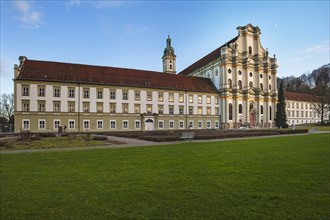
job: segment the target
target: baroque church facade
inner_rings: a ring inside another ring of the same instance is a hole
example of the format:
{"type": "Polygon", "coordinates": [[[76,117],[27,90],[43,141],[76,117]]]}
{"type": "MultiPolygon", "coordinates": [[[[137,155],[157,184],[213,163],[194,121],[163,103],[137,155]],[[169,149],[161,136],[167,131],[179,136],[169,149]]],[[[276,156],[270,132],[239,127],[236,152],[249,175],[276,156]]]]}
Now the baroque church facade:
{"type": "Polygon", "coordinates": [[[249,24],[243,27],[238,27],[238,36],[229,41],[177,74],[176,69],[176,56],[169,36],[162,59],[163,63],[163,72],[77,64],[46,61],[31,60],[23,56],[19,57],[20,64],[14,66],[15,126],[15,131],[28,130],[35,132],[56,132],[61,126],[69,132],[98,131],[122,131],[188,129],[211,129],[239,127],[245,125],[263,127],[271,127],[274,123],[275,110],[277,93],[276,84],[277,65],[275,55],[272,59],[260,43],[260,29],[249,24]]]}

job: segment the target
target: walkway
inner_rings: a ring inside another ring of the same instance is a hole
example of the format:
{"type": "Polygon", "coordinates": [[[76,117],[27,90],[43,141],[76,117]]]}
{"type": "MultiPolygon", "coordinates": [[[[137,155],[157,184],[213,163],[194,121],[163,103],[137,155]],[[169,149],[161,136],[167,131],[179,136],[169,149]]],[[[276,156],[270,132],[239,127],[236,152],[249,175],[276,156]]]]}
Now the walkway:
{"type": "MultiPolygon", "coordinates": [[[[158,146],[162,145],[181,144],[187,144],[203,142],[218,142],[236,140],[258,139],[267,138],[277,137],[306,135],[310,135],[310,133],[301,133],[299,134],[292,134],[278,135],[260,136],[240,138],[213,139],[203,140],[192,140],[188,142],[184,141],[159,142],[147,141],[138,139],[119,137],[112,136],[108,136],[108,141],[113,144],[96,146],[82,147],[77,147],[59,148],[37,149],[10,150],[0,150],[0,154],[7,154],[24,153],[45,152],[68,151],[88,150],[101,149],[113,149],[130,147],[147,146],[158,146]]],[[[330,131],[316,131],[313,133],[328,133],[330,136],[330,131]]]]}

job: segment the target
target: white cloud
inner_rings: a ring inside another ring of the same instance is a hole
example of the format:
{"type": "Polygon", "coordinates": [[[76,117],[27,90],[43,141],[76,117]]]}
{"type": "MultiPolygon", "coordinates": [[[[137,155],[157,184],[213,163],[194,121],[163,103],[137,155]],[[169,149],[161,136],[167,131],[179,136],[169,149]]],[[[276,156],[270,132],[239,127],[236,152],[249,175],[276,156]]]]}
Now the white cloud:
{"type": "Polygon", "coordinates": [[[325,53],[329,53],[330,49],[329,44],[329,40],[327,40],[319,44],[309,47],[301,52],[304,54],[310,54],[325,53]]]}
{"type": "Polygon", "coordinates": [[[33,4],[33,2],[24,0],[19,0],[21,1],[14,1],[14,7],[17,12],[17,16],[23,27],[28,28],[34,29],[38,28],[43,24],[42,20],[44,16],[42,12],[36,8],[33,4]]]}
{"type": "Polygon", "coordinates": [[[80,0],[71,0],[65,3],[67,10],[68,11],[69,11],[71,7],[78,6],[80,6],[81,2],[80,0]]]}
{"type": "Polygon", "coordinates": [[[116,8],[120,7],[124,5],[124,1],[95,1],[92,3],[94,7],[98,9],[111,8],[116,8]]]}

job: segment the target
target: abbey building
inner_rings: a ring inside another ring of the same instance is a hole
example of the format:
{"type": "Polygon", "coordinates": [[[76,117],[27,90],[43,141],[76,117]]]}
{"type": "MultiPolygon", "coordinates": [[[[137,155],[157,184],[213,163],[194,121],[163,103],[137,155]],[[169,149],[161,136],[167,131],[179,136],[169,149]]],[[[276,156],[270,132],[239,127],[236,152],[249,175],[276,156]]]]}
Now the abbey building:
{"type": "Polygon", "coordinates": [[[19,59],[20,63],[14,67],[15,121],[15,131],[26,130],[37,132],[56,132],[60,126],[65,128],[69,132],[96,131],[125,131],[148,130],[193,129],[202,129],[239,127],[245,125],[263,127],[273,127],[277,94],[276,85],[277,66],[275,57],[269,57],[268,51],[264,49],[260,43],[260,29],[249,24],[243,27],[238,27],[238,36],[229,41],[188,67],[182,71],[176,74],[176,56],[169,37],[167,38],[166,45],[162,59],[163,63],[163,72],[159,72],[131,69],[57,62],[32,60],[22,56],[19,59]]]}

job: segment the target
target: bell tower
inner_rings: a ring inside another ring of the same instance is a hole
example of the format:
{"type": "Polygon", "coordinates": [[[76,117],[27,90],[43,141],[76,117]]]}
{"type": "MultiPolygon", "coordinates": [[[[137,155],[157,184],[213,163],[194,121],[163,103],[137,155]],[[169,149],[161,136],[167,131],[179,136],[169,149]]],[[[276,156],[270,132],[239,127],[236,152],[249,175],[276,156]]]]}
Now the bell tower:
{"type": "Polygon", "coordinates": [[[163,72],[167,73],[176,74],[176,56],[174,53],[174,49],[171,45],[171,39],[169,35],[168,36],[167,41],[166,39],[167,44],[166,48],[164,50],[164,54],[162,58],[163,62],[163,72]]]}

